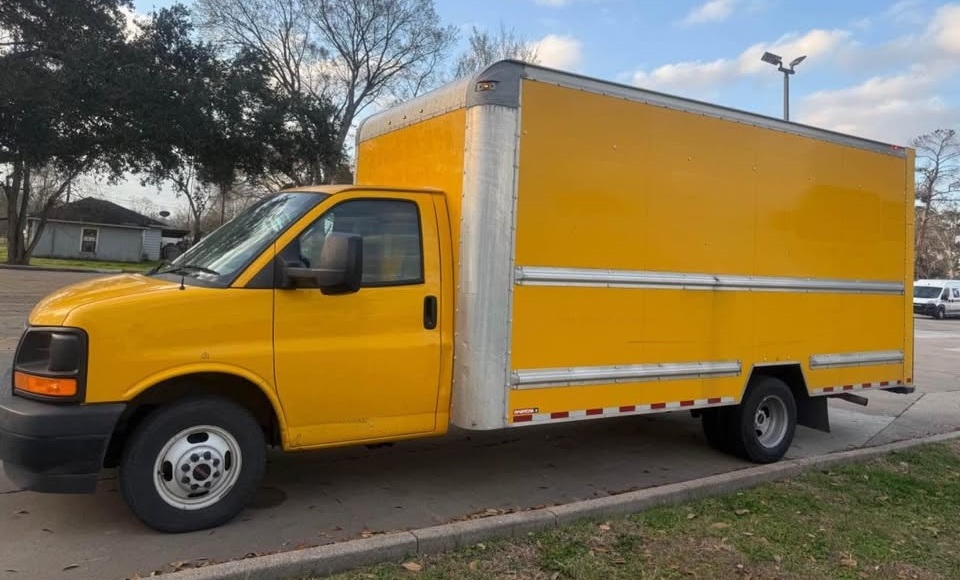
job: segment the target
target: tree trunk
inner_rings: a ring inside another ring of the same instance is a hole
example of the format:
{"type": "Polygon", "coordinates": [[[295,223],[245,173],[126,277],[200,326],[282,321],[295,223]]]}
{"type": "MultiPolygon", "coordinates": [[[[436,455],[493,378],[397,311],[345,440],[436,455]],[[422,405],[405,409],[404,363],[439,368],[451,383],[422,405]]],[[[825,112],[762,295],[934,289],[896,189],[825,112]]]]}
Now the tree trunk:
{"type": "Polygon", "coordinates": [[[13,163],[12,177],[10,186],[4,186],[5,193],[7,200],[7,264],[26,265],[24,253],[23,230],[26,224],[26,220],[20,208],[22,204],[21,198],[24,181],[24,163],[18,160],[13,163]]]}
{"type": "Polygon", "coordinates": [[[220,190],[220,216],[219,225],[223,225],[225,222],[225,210],[227,194],[230,187],[224,184],[220,184],[219,188],[220,190]]]}
{"type": "MultiPolygon", "coordinates": [[[[357,104],[351,97],[346,104],[340,120],[340,125],[338,130],[336,143],[338,147],[338,151],[343,151],[344,145],[357,111],[357,104]]],[[[333,163],[322,163],[321,167],[323,171],[322,183],[328,184],[333,183],[338,171],[340,160],[333,163]]],[[[315,182],[319,176],[314,175],[315,182]]]]}
{"type": "Polygon", "coordinates": [[[25,255],[27,259],[32,255],[35,248],[41,237],[47,223],[49,213],[54,207],[65,191],[69,191],[73,180],[81,173],[79,169],[68,175],[64,183],[60,184],[56,192],[48,197],[40,211],[38,222],[32,237],[26,244],[25,255]]]}

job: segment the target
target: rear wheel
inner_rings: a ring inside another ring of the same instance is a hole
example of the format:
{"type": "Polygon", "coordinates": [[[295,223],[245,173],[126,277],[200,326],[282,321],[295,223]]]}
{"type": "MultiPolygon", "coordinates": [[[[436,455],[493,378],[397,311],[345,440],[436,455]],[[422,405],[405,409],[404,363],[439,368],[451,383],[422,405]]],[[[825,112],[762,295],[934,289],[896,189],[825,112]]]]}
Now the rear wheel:
{"type": "Polygon", "coordinates": [[[265,441],[261,427],[245,408],[229,400],[212,397],[203,397],[186,400],[163,407],[149,415],[134,431],[125,448],[120,468],[120,486],[124,499],[137,517],[151,528],[166,532],[186,532],[218,526],[235,517],[253,498],[265,469],[265,441]]]}
{"type": "Polygon", "coordinates": [[[731,409],[731,427],[734,432],[734,452],[741,457],[757,463],[771,463],[781,460],[792,443],[796,428],[797,414],[796,403],[790,388],[782,380],[771,377],[758,377],[752,380],[745,397],[741,404],[731,409]]]}

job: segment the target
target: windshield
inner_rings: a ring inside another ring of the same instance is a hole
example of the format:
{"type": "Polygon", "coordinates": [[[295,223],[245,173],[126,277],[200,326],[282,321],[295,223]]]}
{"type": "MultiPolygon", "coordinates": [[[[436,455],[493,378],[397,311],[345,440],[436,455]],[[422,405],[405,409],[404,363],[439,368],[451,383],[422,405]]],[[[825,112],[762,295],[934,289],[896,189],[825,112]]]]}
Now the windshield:
{"type": "Polygon", "coordinates": [[[217,285],[229,285],[240,272],[272,243],[281,232],[328,196],[321,193],[281,192],[258,202],[233,219],[212,232],[169,264],[161,267],[152,275],[175,274],[217,285]]]}
{"type": "Polygon", "coordinates": [[[942,288],[933,286],[914,286],[914,298],[920,298],[927,299],[936,298],[940,295],[942,288]]]}

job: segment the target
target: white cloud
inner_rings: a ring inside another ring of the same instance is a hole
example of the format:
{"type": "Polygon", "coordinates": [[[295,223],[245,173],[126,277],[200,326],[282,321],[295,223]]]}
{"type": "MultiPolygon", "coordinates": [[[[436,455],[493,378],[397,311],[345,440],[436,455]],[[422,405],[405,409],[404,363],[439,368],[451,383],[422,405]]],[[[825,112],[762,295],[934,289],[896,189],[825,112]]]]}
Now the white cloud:
{"type": "MultiPolygon", "coordinates": [[[[814,59],[819,56],[830,55],[850,44],[851,35],[848,31],[837,29],[832,30],[814,29],[802,35],[788,34],[771,43],[758,43],[745,50],[737,60],[744,74],[766,72],[771,66],[761,61],[760,57],[764,51],[769,51],[782,56],[787,62],[798,56],[806,56],[814,59]]],[[[813,60],[807,66],[817,61],[813,60]]]]}
{"type": "Polygon", "coordinates": [[[729,83],[745,76],[765,72],[771,66],[759,60],[764,51],[774,52],[788,60],[801,55],[813,57],[833,52],[849,41],[850,36],[848,32],[841,30],[818,30],[809,31],[802,35],[790,34],[768,43],[758,43],[749,47],[735,58],[722,58],[710,61],[690,61],[663,65],[648,72],[643,70],[633,73],[632,82],[638,86],[683,92],[702,92],[703,89],[729,83]]]}
{"type": "Polygon", "coordinates": [[[895,2],[884,12],[884,16],[892,21],[904,24],[920,24],[925,20],[921,10],[922,0],[900,0],[895,2]]]}
{"type": "MultiPolygon", "coordinates": [[[[801,101],[799,119],[805,123],[894,143],[908,143],[912,138],[935,129],[960,125],[960,105],[948,102],[941,95],[945,84],[953,82],[960,70],[960,4],[946,4],[937,10],[923,31],[900,38],[874,49],[857,46],[851,63],[872,61],[892,67],[906,60],[912,63],[905,71],[876,75],[850,87],[815,92],[801,101]]],[[[898,14],[914,4],[909,2],[898,2],[886,14],[898,14]]]]}
{"type": "Polygon", "coordinates": [[[939,48],[950,55],[960,57],[960,4],[949,4],[943,6],[938,9],[933,18],[930,25],[929,32],[939,48]]]}
{"type": "Polygon", "coordinates": [[[799,119],[803,123],[888,142],[906,144],[915,136],[935,129],[960,124],[960,107],[946,103],[937,91],[941,83],[952,74],[949,66],[916,65],[907,71],[899,74],[872,77],[859,84],[841,89],[818,91],[801,100],[799,119]]]}
{"type": "Polygon", "coordinates": [[[702,24],[712,22],[719,22],[727,19],[731,15],[738,0],[710,0],[698,6],[689,12],[683,20],[683,24],[690,25],[702,24]]]}
{"type": "Polygon", "coordinates": [[[582,43],[574,37],[550,34],[533,43],[539,63],[545,66],[565,70],[579,70],[583,59],[582,48],[582,43]]]}

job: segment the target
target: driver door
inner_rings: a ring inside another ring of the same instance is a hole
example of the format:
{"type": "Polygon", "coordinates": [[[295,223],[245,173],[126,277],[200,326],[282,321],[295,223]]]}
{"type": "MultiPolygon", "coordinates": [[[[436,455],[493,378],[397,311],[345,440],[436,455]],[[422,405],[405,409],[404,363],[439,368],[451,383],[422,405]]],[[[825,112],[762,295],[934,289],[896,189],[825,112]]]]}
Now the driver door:
{"type": "Polygon", "coordinates": [[[436,424],[441,359],[440,306],[441,291],[439,238],[433,201],[428,194],[391,194],[374,199],[345,196],[303,231],[280,255],[289,264],[293,259],[307,266],[318,259],[326,236],[332,233],[357,235],[363,238],[363,275],[360,291],[348,294],[327,294],[316,288],[276,289],[274,305],[275,378],[294,448],[381,439],[433,432],[436,424]]]}

